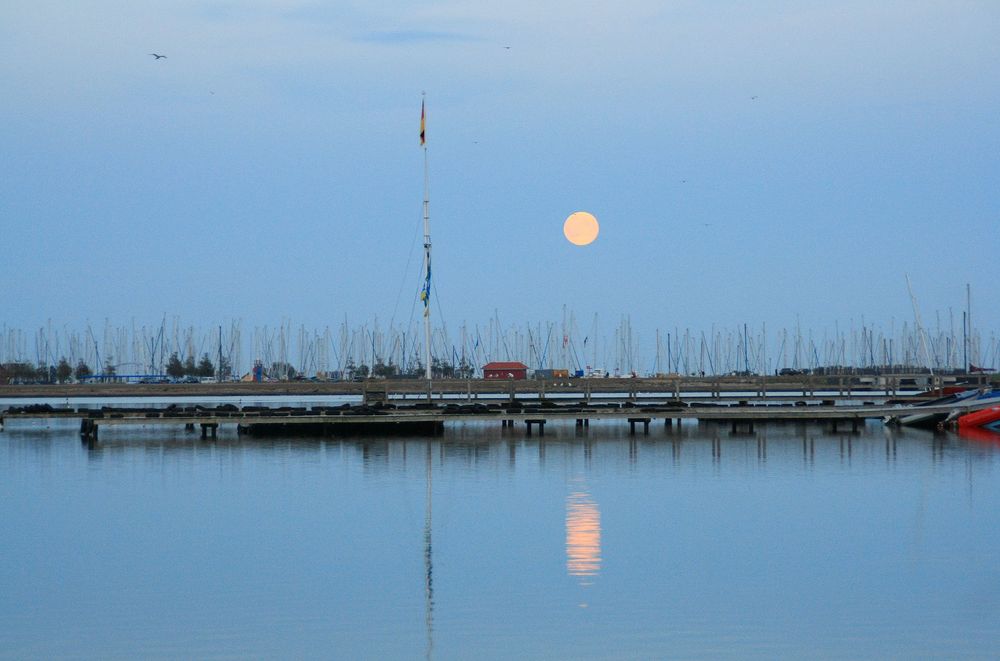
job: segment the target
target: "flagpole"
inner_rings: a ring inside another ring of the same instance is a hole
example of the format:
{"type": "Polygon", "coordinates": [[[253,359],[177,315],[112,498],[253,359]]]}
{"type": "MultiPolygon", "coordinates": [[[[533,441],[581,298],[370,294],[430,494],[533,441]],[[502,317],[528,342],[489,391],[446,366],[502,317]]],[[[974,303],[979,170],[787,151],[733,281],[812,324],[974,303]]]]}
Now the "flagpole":
{"type": "Polygon", "coordinates": [[[424,232],[424,266],[425,280],[423,293],[424,303],[425,362],[425,377],[429,382],[432,378],[431,363],[431,331],[430,312],[431,260],[431,247],[429,213],[429,185],[427,148],[425,137],[425,106],[422,98],[421,125],[420,138],[424,153],[424,189],[423,210],[424,232]]]}

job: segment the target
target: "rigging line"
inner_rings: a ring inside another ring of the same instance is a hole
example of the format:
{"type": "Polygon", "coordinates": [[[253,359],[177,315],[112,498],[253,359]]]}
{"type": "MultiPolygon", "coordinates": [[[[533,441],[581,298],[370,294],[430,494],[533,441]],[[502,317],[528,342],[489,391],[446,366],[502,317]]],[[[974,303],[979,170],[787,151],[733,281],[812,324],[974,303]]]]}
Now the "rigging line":
{"type": "Polygon", "coordinates": [[[438,317],[440,320],[442,329],[446,328],[445,327],[445,319],[443,311],[441,304],[441,299],[436,288],[436,280],[432,279],[431,283],[431,287],[433,295],[434,303],[437,307],[438,313],[438,317]]]}
{"type": "Polygon", "coordinates": [[[412,329],[414,321],[415,311],[417,307],[418,302],[420,298],[419,294],[423,286],[422,282],[424,278],[421,278],[421,285],[418,289],[416,293],[412,297],[410,310],[410,314],[407,327],[408,329],[412,329]]]}
{"type": "MultiPolygon", "coordinates": [[[[421,265],[421,273],[418,282],[420,283],[415,293],[411,298],[410,312],[407,329],[412,329],[414,321],[415,312],[417,304],[420,299],[420,294],[423,288],[425,275],[423,265],[421,265]]],[[[414,238],[414,244],[411,244],[411,251],[407,263],[407,271],[409,271],[413,248],[421,231],[418,225],[418,231],[414,238]]],[[[400,292],[405,285],[405,281],[401,286],[400,292]]],[[[394,309],[393,317],[396,315],[394,309]]]]}
{"type": "Polygon", "coordinates": [[[450,344],[450,339],[447,334],[447,327],[441,303],[441,299],[436,288],[436,280],[432,279],[431,284],[433,303],[437,306],[438,316],[442,333],[442,341],[444,344],[445,353],[447,353],[448,347],[447,345],[450,344]]]}
{"type": "MultiPolygon", "coordinates": [[[[394,321],[402,294],[409,276],[413,253],[419,237],[420,237],[421,227],[420,223],[416,223],[415,229],[408,254],[407,261],[403,273],[404,274],[400,284],[393,310],[389,324],[391,328],[394,321]]],[[[412,305],[411,307],[411,322],[412,320],[412,305]]]]}

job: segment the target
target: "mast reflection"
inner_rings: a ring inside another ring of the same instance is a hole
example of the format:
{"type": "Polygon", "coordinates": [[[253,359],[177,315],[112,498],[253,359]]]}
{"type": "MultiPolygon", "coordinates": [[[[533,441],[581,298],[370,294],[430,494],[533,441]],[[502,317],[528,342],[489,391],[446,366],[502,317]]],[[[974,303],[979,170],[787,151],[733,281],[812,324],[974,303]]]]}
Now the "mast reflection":
{"type": "Polygon", "coordinates": [[[425,658],[429,660],[433,658],[433,618],[434,604],[433,581],[432,536],[432,451],[431,442],[427,440],[426,449],[426,489],[424,535],[424,565],[425,621],[427,640],[425,652],[425,658]]]}
{"type": "Polygon", "coordinates": [[[567,497],[566,536],[567,571],[570,576],[577,577],[581,585],[591,585],[594,576],[599,573],[601,562],[601,537],[600,512],[596,503],[585,489],[571,492],[567,497]]]}

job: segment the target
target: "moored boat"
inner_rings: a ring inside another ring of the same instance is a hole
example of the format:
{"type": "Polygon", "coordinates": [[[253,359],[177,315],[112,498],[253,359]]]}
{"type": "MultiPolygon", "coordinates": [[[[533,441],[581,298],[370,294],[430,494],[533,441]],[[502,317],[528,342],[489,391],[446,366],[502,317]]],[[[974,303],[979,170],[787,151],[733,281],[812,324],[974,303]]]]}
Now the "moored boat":
{"type": "MultiPolygon", "coordinates": [[[[948,419],[950,413],[941,411],[921,412],[917,411],[900,416],[886,416],[885,422],[897,422],[902,425],[925,427],[935,427],[948,419]]],[[[977,389],[969,389],[915,405],[910,410],[917,410],[923,407],[938,407],[944,405],[959,405],[979,394],[977,389]]]]}
{"type": "Polygon", "coordinates": [[[959,428],[988,427],[995,427],[1000,425],[1000,406],[991,406],[991,407],[965,414],[959,417],[957,421],[959,428]]]}

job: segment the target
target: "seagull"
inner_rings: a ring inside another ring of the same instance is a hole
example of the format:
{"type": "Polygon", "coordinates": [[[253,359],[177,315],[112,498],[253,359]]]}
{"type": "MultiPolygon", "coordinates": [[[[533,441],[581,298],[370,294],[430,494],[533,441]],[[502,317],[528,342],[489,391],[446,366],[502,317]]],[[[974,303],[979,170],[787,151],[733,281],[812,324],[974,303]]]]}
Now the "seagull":
{"type": "Polygon", "coordinates": [[[758,99],[758,96],[755,95],[751,97],[751,100],[755,100],[758,99]]]}
{"type": "Polygon", "coordinates": [[[166,59],[167,57],[168,56],[154,53],[150,53],[151,56],[158,60],[159,59],[166,59]]]}

